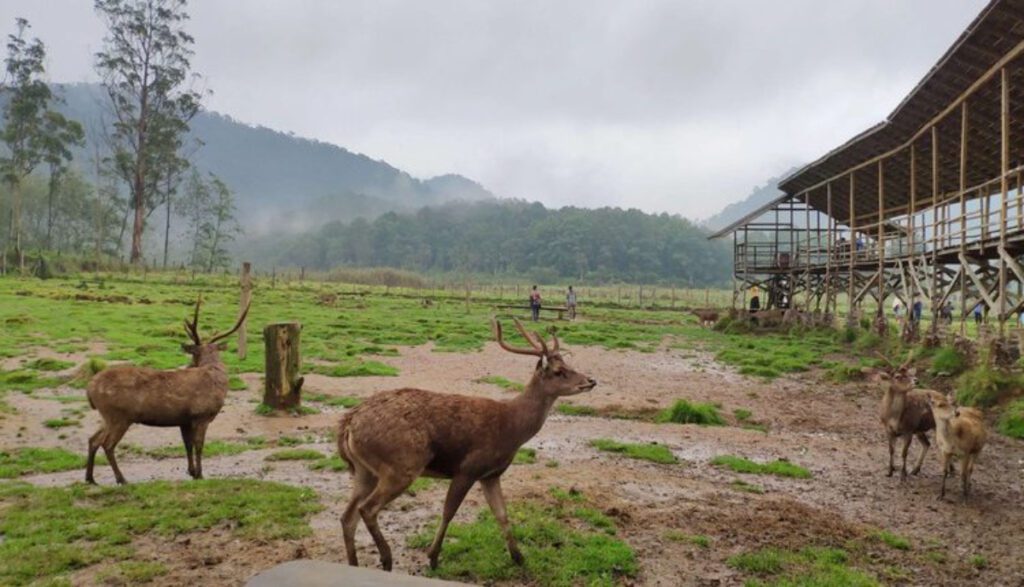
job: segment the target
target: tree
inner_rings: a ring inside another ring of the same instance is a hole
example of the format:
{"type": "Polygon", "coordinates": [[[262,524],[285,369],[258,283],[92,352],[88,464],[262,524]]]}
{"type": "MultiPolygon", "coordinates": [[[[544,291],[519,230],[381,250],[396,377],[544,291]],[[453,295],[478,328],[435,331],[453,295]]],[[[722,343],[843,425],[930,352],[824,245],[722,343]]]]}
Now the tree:
{"type": "Polygon", "coordinates": [[[212,197],[209,212],[212,218],[209,247],[207,254],[207,271],[211,272],[216,268],[223,268],[228,266],[230,262],[230,256],[226,249],[226,245],[233,240],[241,231],[235,216],[235,208],[233,194],[226,184],[217,177],[211,174],[212,197]]]}
{"type": "Polygon", "coordinates": [[[54,200],[60,188],[62,179],[67,170],[67,164],[72,160],[71,146],[78,146],[84,144],[84,131],[82,125],[76,121],[67,118],[59,112],[53,111],[47,111],[44,116],[44,122],[41,137],[41,146],[44,160],[49,168],[49,181],[47,203],[47,223],[45,245],[47,249],[52,249],[52,231],[54,223],[54,200]]]}
{"type": "Polygon", "coordinates": [[[211,272],[216,268],[229,266],[230,257],[226,247],[241,231],[235,218],[235,209],[233,193],[222,180],[211,174],[208,182],[194,169],[186,185],[183,201],[181,204],[187,220],[192,249],[189,262],[192,267],[211,272]]]}
{"type": "Polygon", "coordinates": [[[52,97],[51,88],[40,78],[44,72],[45,47],[38,38],[29,41],[24,37],[29,25],[27,20],[19,17],[16,21],[17,33],[8,35],[7,54],[5,61],[6,81],[2,89],[8,97],[3,109],[4,127],[0,135],[8,150],[6,156],[0,159],[0,172],[11,191],[11,231],[7,239],[14,238],[14,251],[20,267],[24,271],[24,254],[22,246],[22,204],[21,183],[43,159],[42,135],[48,104],[52,97]]]}
{"type": "Polygon", "coordinates": [[[191,242],[191,250],[188,263],[193,268],[202,267],[206,265],[204,258],[205,250],[204,243],[209,241],[212,228],[208,215],[212,200],[210,190],[208,186],[198,172],[194,168],[186,184],[184,196],[181,206],[188,224],[188,231],[191,242]]]}
{"type": "Polygon", "coordinates": [[[201,95],[185,84],[189,81],[193,39],[182,27],[189,16],[185,13],[186,0],[95,0],[95,6],[108,27],[103,49],[96,56],[96,66],[108,95],[114,117],[112,135],[114,167],[129,187],[131,207],[134,213],[130,262],[139,263],[143,260],[142,240],[147,212],[160,203],[157,197],[158,183],[168,170],[182,164],[178,153],[190,121],[199,109],[201,95]]]}

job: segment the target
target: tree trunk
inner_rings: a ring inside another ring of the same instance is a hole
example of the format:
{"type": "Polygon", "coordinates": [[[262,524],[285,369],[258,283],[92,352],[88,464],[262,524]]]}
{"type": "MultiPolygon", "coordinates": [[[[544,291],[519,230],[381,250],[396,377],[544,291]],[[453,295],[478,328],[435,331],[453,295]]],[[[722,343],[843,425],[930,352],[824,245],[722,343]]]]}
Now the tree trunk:
{"type": "Polygon", "coordinates": [[[133,264],[138,264],[143,263],[142,248],[142,239],[145,221],[142,177],[137,174],[133,191],[133,197],[135,204],[133,228],[132,229],[132,240],[130,257],[129,261],[133,264]]]}
{"type": "Polygon", "coordinates": [[[264,404],[275,409],[289,409],[300,406],[301,387],[304,380],[299,376],[300,362],[300,338],[301,326],[298,322],[269,324],[263,331],[265,346],[265,379],[264,404]]]}
{"type": "Polygon", "coordinates": [[[163,268],[166,269],[168,264],[169,238],[169,234],[171,222],[172,202],[169,191],[166,197],[166,210],[165,233],[163,253],[163,268]]]}
{"type": "Polygon", "coordinates": [[[47,220],[46,243],[45,247],[48,251],[52,249],[53,206],[53,203],[59,179],[59,174],[51,168],[48,190],[47,220]]]}
{"type": "Polygon", "coordinates": [[[21,187],[20,182],[15,179],[10,182],[12,198],[12,228],[14,236],[14,252],[16,261],[18,264],[19,270],[23,275],[25,270],[24,263],[24,255],[21,244],[21,187]]]}

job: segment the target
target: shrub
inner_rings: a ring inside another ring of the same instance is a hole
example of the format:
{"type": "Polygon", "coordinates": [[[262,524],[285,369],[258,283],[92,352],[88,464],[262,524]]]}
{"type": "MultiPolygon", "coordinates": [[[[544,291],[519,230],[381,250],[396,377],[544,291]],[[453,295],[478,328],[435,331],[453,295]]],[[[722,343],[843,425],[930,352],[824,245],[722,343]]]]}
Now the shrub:
{"type": "Polygon", "coordinates": [[[1019,399],[1008,406],[1007,410],[999,420],[998,428],[1001,433],[1010,437],[1020,439],[1024,439],[1024,399],[1019,399]]]}
{"type": "Polygon", "coordinates": [[[963,405],[987,407],[995,405],[1005,398],[1021,390],[1021,376],[984,366],[980,366],[963,373],[957,380],[956,391],[957,402],[963,405]]]}
{"type": "Polygon", "coordinates": [[[955,349],[950,347],[943,347],[936,352],[932,360],[932,365],[930,370],[933,375],[942,375],[953,376],[958,375],[964,371],[968,366],[966,357],[955,349]]]}
{"type": "Polygon", "coordinates": [[[678,400],[671,407],[658,414],[656,421],[660,423],[695,424],[724,426],[725,422],[714,405],[707,403],[691,403],[686,400],[678,400]]]}

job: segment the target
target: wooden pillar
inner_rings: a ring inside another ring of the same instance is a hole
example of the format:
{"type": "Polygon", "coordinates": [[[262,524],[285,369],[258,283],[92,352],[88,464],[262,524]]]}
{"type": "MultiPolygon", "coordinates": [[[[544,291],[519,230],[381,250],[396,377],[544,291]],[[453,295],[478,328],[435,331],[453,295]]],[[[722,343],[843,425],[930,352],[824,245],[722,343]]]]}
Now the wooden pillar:
{"type": "Polygon", "coordinates": [[[937,334],[939,311],[938,302],[940,297],[938,282],[937,252],[939,247],[938,234],[938,215],[939,185],[939,156],[938,152],[939,146],[937,128],[933,125],[930,130],[931,138],[931,172],[932,194],[932,256],[931,260],[932,282],[932,334],[937,334]]]}
{"type": "MultiPolygon", "coordinates": [[[[1000,183],[1001,191],[1000,224],[999,229],[1000,249],[1005,251],[1007,232],[1008,180],[1009,168],[1009,118],[1009,83],[1007,71],[1005,67],[1001,69],[1001,179],[1000,183]]],[[[1007,281],[1007,264],[1001,253],[999,260],[999,304],[998,313],[1000,338],[1005,335],[1007,281]]]]}
{"type": "Polygon", "coordinates": [[[826,187],[826,219],[827,223],[826,232],[826,262],[825,285],[825,311],[829,313],[830,304],[834,299],[833,285],[831,278],[832,251],[833,233],[832,185],[830,181],[826,187]]]}
{"type": "MultiPolygon", "coordinates": [[[[251,262],[243,262],[240,280],[240,313],[244,311],[251,304],[252,290],[251,262]]],[[[238,336],[238,356],[239,360],[244,360],[247,356],[247,328],[246,321],[243,321],[237,332],[238,336]]]]}
{"type": "Polygon", "coordinates": [[[851,171],[849,182],[849,226],[850,230],[848,267],[849,272],[848,279],[848,322],[852,322],[854,311],[854,258],[857,252],[856,245],[855,222],[855,172],[851,171]]]}
{"type": "Polygon", "coordinates": [[[965,99],[961,106],[961,131],[959,173],[960,235],[961,269],[960,290],[961,298],[960,302],[961,310],[960,332],[963,337],[966,333],[966,316],[967,312],[966,303],[966,278],[968,267],[963,265],[966,251],[966,223],[965,204],[967,160],[968,116],[967,103],[965,99]]]}
{"type": "MultiPolygon", "coordinates": [[[[915,220],[916,206],[916,192],[917,188],[916,177],[916,146],[912,142],[910,150],[909,213],[908,221],[909,231],[908,248],[909,246],[909,270],[916,273],[916,268],[915,234],[916,226],[915,220]]],[[[910,283],[911,289],[911,299],[907,301],[911,309],[918,294],[916,283],[916,279],[912,278],[910,283]]]]}
{"type": "Polygon", "coordinates": [[[878,317],[884,317],[885,279],[885,270],[884,266],[885,258],[884,235],[883,229],[884,197],[884,159],[878,160],[878,214],[877,219],[878,223],[877,228],[878,280],[878,317]]]}
{"type": "Polygon", "coordinates": [[[271,324],[265,327],[263,332],[265,344],[265,386],[263,403],[271,408],[278,409],[290,409],[300,405],[301,386],[305,380],[299,375],[301,365],[300,358],[300,339],[301,325],[296,322],[271,324]]]}

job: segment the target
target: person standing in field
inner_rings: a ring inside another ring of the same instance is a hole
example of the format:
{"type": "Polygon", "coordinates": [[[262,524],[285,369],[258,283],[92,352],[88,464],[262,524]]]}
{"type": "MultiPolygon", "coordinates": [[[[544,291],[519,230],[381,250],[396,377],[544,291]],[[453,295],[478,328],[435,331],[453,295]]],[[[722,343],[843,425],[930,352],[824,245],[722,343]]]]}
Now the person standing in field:
{"type": "Polygon", "coordinates": [[[568,291],[566,295],[566,303],[570,320],[575,320],[576,314],[577,298],[576,293],[571,285],[568,287],[568,291]]]}
{"type": "Polygon", "coordinates": [[[539,320],[539,315],[541,307],[541,296],[536,285],[533,284],[529,299],[532,316],[532,320],[536,322],[539,320]]]}

